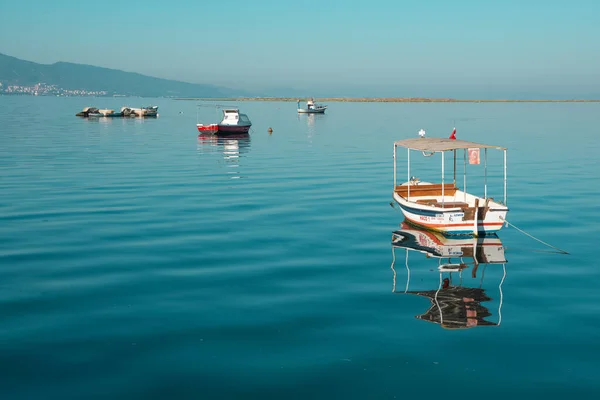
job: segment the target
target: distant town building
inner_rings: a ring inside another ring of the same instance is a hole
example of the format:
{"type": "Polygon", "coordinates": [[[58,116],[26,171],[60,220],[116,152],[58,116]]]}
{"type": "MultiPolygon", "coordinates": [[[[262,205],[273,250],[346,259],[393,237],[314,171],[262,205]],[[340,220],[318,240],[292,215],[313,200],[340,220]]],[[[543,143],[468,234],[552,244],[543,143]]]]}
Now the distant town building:
{"type": "Polygon", "coordinates": [[[108,91],[92,91],[80,89],[67,89],[61,88],[56,85],[49,85],[41,82],[31,86],[11,85],[4,86],[0,81],[0,94],[14,94],[40,96],[104,96],[108,95],[108,91]]]}

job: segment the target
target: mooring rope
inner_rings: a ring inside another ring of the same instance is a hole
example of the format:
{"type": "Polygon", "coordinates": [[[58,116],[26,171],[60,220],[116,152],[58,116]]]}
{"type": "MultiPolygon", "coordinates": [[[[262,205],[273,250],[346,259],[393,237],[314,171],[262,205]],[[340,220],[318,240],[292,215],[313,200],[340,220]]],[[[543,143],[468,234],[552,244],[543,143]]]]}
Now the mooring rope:
{"type": "Polygon", "coordinates": [[[566,251],[559,248],[551,245],[539,239],[519,228],[505,219],[501,217],[500,216],[501,221],[502,219],[506,224],[511,226],[520,232],[541,243],[547,246],[556,250],[560,253],[565,254],[571,254],[566,251]]]}

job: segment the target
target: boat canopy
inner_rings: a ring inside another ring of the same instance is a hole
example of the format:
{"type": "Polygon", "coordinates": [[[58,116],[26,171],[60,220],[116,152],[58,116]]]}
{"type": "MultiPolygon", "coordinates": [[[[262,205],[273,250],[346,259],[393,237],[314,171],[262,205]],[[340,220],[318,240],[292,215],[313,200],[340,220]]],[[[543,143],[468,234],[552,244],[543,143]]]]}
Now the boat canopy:
{"type": "Polygon", "coordinates": [[[492,148],[500,150],[506,150],[506,148],[493,145],[481,144],[462,140],[443,138],[412,138],[408,139],[400,140],[393,143],[397,146],[404,147],[412,150],[434,152],[452,151],[458,149],[481,148],[492,148]]]}

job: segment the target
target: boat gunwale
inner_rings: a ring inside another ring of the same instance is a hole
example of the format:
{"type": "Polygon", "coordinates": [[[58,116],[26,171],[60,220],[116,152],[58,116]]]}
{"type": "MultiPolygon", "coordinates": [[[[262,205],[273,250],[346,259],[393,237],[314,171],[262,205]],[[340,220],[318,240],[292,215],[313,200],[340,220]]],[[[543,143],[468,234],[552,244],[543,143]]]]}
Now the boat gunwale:
{"type": "MultiPolygon", "coordinates": [[[[420,210],[424,210],[440,212],[451,212],[462,211],[465,207],[458,206],[454,207],[439,207],[417,202],[412,200],[408,200],[408,199],[397,192],[393,192],[394,196],[398,196],[407,207],[409,207],[420,210]]],[[[498,204],[500,208],[497,207],[493,208],[489,207],[488,211],[509,211],[508,206],[502,204],[492,199],[491,202],[498,204]]],[[[478,196],[468,193],[470,195],[485,201],[483,197],[478,196]]],[[[467,208],[471,208],[473,207],[467,204],[467,208]]],[[[394,199],[400,203],[402,203],[398,199],[394,199]]],[[[427,197],[433,197],[431,196],[424,196],[427,197]]]]}

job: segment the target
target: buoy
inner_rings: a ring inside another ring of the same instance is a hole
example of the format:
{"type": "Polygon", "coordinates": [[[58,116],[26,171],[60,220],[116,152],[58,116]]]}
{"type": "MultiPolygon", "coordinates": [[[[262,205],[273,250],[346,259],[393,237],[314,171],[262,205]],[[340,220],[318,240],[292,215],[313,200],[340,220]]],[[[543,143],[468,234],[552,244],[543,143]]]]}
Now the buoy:
{"type": "Polygon", "coordinates": [[[270,135],[273,131],[271,127],[269,127],[268,130],[268,131],[270,135]]]}

